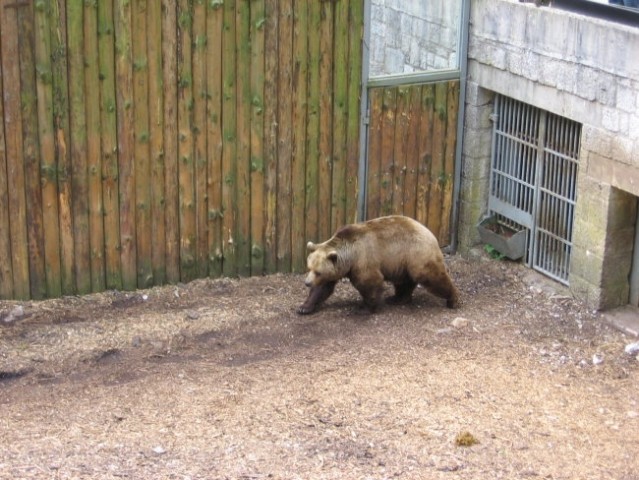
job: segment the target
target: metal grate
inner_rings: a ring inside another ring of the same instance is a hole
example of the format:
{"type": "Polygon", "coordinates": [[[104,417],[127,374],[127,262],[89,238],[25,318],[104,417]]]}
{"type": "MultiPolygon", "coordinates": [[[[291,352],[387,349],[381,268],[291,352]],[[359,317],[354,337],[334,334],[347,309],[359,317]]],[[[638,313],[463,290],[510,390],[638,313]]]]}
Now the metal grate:
{"type": "Polygon", "coordinates": [[[567,285],[572,244],[572,236],[581,128],[580,124],[512,99],[498,95],[495,104],[490,184],[488,210],[510,225],[527,231],[527,250],[526,261],[528,265],[567,285]]]}

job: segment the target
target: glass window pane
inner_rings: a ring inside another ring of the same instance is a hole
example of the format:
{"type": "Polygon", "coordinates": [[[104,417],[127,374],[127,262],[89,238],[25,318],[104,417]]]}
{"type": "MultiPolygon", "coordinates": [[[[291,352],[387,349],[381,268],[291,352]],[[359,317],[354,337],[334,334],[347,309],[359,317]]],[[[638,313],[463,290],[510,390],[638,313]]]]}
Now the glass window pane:
{"type": "Polygon", "coordinates": [[[457,69],[459,64],[459,32],[462,0],[426,0],[416,1],[394,0],[371,0],[370,69],[370,77],[442,70],[457,69]]]}

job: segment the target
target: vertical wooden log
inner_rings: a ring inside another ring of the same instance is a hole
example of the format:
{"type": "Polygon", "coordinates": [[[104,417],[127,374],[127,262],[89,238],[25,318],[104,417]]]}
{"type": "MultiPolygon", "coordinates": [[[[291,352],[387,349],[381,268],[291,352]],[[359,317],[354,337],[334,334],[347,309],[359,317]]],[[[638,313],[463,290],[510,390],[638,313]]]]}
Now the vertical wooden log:
{"type": "Polygon", "coordinates": [[[265,29],[266,19],[265,4],[264,0],[253,0],[250,5],[251,71],[250,75],[251,121],[250,147],[250,169],[251,200],[250,213],[251,237],[251,275],[262,275],[265,270],[265,191],[264,122],[265,54],[265,29]]]}
{"type": "Polygon", "coordinates": [[[180,281],[180,237],[178,173],[178,140],[177,101],[178,97],[177,54],[178,35],[177,30],[177,6],[173,0],[163,0],[162,5],[163,16],[162,21],[162,37],[164,116],[163,140],[165,172],[165,210],[166,232],[166,270],[167,280],[172,283],[180,281]]]}
{"type": "Polygon", "coordinates": [[[19,32],[16,8],[3,8],[0,26],[2,33],[2,56],[4,116],[4,122],[6,149],[7,179],[11,182],[8,190],[11,255],[10,259],[13,278],[13,289],[14,297],[20,299],[26,299],[30,297],[29,280],[28,245],[26,214],[25,175],[23,161],[23,141],[21,107],[21,90],[19,56],[19,32]]]}
{"type": "Polygon", "coordinates": [[[264,135],[265,195],[266,199],[265,206],[265,269],[267,273],[275,273],[277,269],[277,205],[278,201],[277,182],[277,165],[278,161],[277,148],[278,129],[277,108],[278,89],[279,29],[279,19],[278,0],[265,0],[265,24],[264,41],[266,53],[264,63],[264,135]]]}
{"type": "Polygon", "coordinates": [[[364,11],[364,2],[360,0],[351,0],[349,4],[349,18],[348,89],[347,93],[348,105],[348,121],[346,131],[347,135],[345,193],[346,197],[345,208],[346,223],[351,223],[357,220],[357,206],[359,186],[358,181],[360,127],[361,90],[362,80],[361,76],[362,66],[362,46],[364,11]]]}
{"type": "Polygon", "coordinates": [[[138,288],[146,288],[153,285],[152,252],[153,240],[151,234],[151,170],[149,142],[149,108],[147,36],[147,0],[137,0],[133,5],[131,15],[133,27],[131,31],[133,74],[133,110],[135,141],[134,146],[135,194],[136,258],[137,284],[138,288]]]}
{"type": "Polygon", "coordinates": [[[441,242],[443,233],[442,229],[441,214],[443,195],[443,189],[445,180],[444,157],[445,152],[444,148],[446,140],[447,106],[447,82],[440,82],[435,85],[434,113],[433,128],[433,157],[430,180],[431,184],[428,212],[428,227],[441,242]]]}
{"type": "Polygon", "coordinates": [[[306,190],[306,166],[307,154],[306,150],[308,85],[308,57],[309,53],[307,36],[309,27],[308,16],[308,3],[304,0],[296,0],[294,4],[293,39],[293,81],[292,146],[293,144],[291,167],[292,188],[291,229],[291,266],[293,271],[304,271],[306,264],[306,251],[304,238],[306,221],[305,214],[306,190]]]}
{"type": "Polygon", "coordinates": [[[73,228],[72,199],[72,170],[70,150],[69,104],[68,77],[66,4],[65,0],[54,0],[49,3],[51,10],[51,29],[50,33],[51,45],[53,102],[54,128],[57,169],[59,204],[59,219],[61,247],[61,282],[63,294],[76,294],[75,267],[75,248],[73,228]]]}
{"type": "Polygon", "coordinates": [[[133,63],[131,39],[131,3],[127,0],[117,0],[115,9],[116,13],[115,21],[116,69],[117,98],[118,159],[120,202],[120,219],[122,282],[124,289],[131,290],[137,287],[136,235],[135,214],[136,199],[135,178],[135,125],[133,107],[133,63]]]}
{"type": "Polygon", "coordinates": [[[84,60],[83,3],[77,2],[69,2],[67,12],[68,25],[67,29],[69,68],[70,133],[71,149],[73,205],[73,227],[75,247],[75,264],[77,293],[82,294],[89,293],[91,288],[90,234],[89,229],[89,200],[86,119],[85,105],[86,101],[84,79],[85,79],[84,60]]]}
{"type": "Polygon", "coordinates": [[[367,190],[366,201],[366,216],[368,220],[380,216],[381,179],[382,157],[381,153],[382,147],[382,128],[384,116],[383,104],[384,92],[384,88],[374,88],[369,91],[370,110],[369,114],[368,149],[367,190]]]}
{"type": "Polygon", "coordinates": [[[293,86],[292,82],[293,72],[293,0],[279,0],[279,62],[278,81],[279,95],[277,100],[278,110],[278,142],[277,153],[278,159],[277,176],[278,180],[277,187],[277,263],[278,271],[286,272],[291,270],[291,219],[292,193],[291,176],[292,154],[292,98],[293,86]]]}
{"type": "Polygon", "coordinates": [[[397,93],[397,100],[395,122],[394,147],[393,155],[394,161],[394,166],[392,170],[392,185],[393,191],[391,212],[394,214],[402,214],[404,209],[404,188],[407,169],[406,162],[407,151],[406,146],[408,126],[410,122],[408,117],[409,111],[408,107],[409,103],[410,87],[399,87],[397,93]]]}
{"type": "Polygon", "coordinates": [[[331,215],[332,231],[346,223],[346,171],[347,153],[346,149],[348,109],[348,54],[349,50],[348,33],[349,1],[345,0],[337,0],[335,4],[334,34],[334,53],[333,94],[334,98],[333,111],[333,141],[332,158],[333,162],[332,173],[332,199],[331,203],[332,211],[331,215]]]}
{"type": "Polygon", "coordinates": [[[195,199],[196,237],[195,249],[196,261],[196,276],[201,277],[208,276],[208,209],[207,174],[208,168],[207,164],[206,111],[207,102],[206,79],[206,51],[207,43],[206,20],[206,6],[204,0],[198,0],[193,3],[193,119],[192,129],[194,142],[195,199]]]}
{"type": "Polygon", "coordinates": [[[333,59],[334,49],[333,32],[334,6],[333,2],[320,2],[320,14],[321,22],[319,27],[320,37],[320,60],[319,71],[322,94],[320,98],[320,111],[319,116],[320,120],[319,151],[320,158],[319,162],[319,211],[321,212],[319,220],[319,239],[328,239],[334,231],[332,219],[333,147],[333,136],[334,132],[333,119],[333,102],[334,98],[333,77],[333,71],[334,63],[333,59]]]}
{"type": "Polygon", "coordinates": [[[25,176],[26,217],[27,229],[29,263],[29,288],[31,298],[38,299],[44,298],[46,294],[46,284],[41,180],[38,127],[35,58],[34,31],[34,14],[31,4],[18,7],[19,46],[20,54],[21,100],[23,143],[23,157],[25,176]]]}
{"type": "MultiPolygon", "coordinates": [[[[3,72],[5,68],[5,56],[1,54],[7,51],[3,49],[4,38],[0,36],[0,92],[2,92],[0,99],[0,137],[0,299],[10,299],[14,298],[14,287],[12,267],[11,236],[10,223],[9,180],[7,177],[9,164],[10,160],[7,156],[7,148],[5,134],[5,111],[4,104],[5,98],[3,76],[3,72]]],[[[4,31],[6,20],[5,13],[0,10],[0,27],[4,31]]],[[[10,42],[14,39],[9,39],[10,42]]]]}
{"type": "Polygon", "coordinates": [[[163,76],[162,47],[163,43],[162,28],[162,11],[160,2],[153,0],[147,3],[147,38],[149,117],[149,142],[151,169],[151,209],[152,273],[155,284],[163,284],[167,281],[166,264],[166,234],[165,213],[166,209],[165,186],[165,155],[163,147],[164,107],[163,76]]]}
{"type": "Polygon", "coordinates": [[[410,87],[409,93],[408,114],[409,121],[407,134],[406,147],[406,163],[405,180],[403,196],[403,214],[415,218],[416,214],[417,181],[419,164],[419,135],[421,120],[421,86],[417,85],[410,87]]]}
{"type": "Polygon", "coordinates": [[[120,237],[118,171],[118,157],[116,91],[114,65],[115,60],[114,43],[114,23],[113,2],[97,2],[98,14],[99,89],[100,95],[100,126],[103,212],[104,232],[105,286],[110,289],[122,289],[122,273],[120,253],[120,237]]]}
{"type": "Polygon", "coordinates": [[[178,117],[178,148],[179,204],[180,254],[181,280],[187,282],[197,278],[196,243],[195,187],[194,150],[192,125],[193,93],[192,41],[193,12],[189,0],[183,0],[178,3],[178,117]]]}
{"type": "Polygon", "coordinates": [[[384,89],[382,111],[383,111],[381,147],[380,180],[380,208],[379,215],[387,215],[392,214],[394,186],[393,182],[394,176],[394,153],[396,114],[397,88],[390,87],[384,89]]]}
{"type": "Polygon", "coordinates": [[[207,133],[208,181],[208,218],[209,222],[208,251],[209,275],[216,277],[222,275],[223,249],[223,239],[222,235],[223,219],[222,194],[222,181],[223,177],[222,168],[223,143],[222,136],[222,40],[223,12],[222,3],[212,2],[207,13],[207,64],[206,86],[208,94],[207,115],[207,133]]]}
{"type": "Polygon", "coordinates": [[[234,244],[236,255],[237,273],[242,276],[250,276],[251,258],[250,220],[251,216],[250,164],[251,108],[251,60],[250,17],[249,0],[236,0],[235,20],[236,26],[236,61],[237,83],[236,91],[237,127],[236,173],[235,194],[237,200],[235,206],[234,244]]]}
{"type": "Polygon", "coordinates": [[[228,0],[224,2],[223,33],[222,37],[223,53],[223,63],[222,68],[223,76],[222,117],[223,124],[222,128],[224,145],[222,166],[223,178],[222,190],[223,204],[223,274],[229,276],[237,275],[237,252],[235,246],[237,206],[237,82],[236,67],[236,35],[235,0],[228,0]]]}
{"type": "Polygon", "coordinates": [[[449,81],[447,88],[447,99],[446,132],[445,137],[444,152],[443,195],[441,217],[441,232],[440,245],[450,245],[451,216],[453,201],[453,190],[455,163],[455,150],[457,138],[457,123],[459,100],[459,81],[449,81]]]}
{"type": "Polygon", "coordinates": [[[421,116],[419,130],[419,143],[418,150],[419,154],[418,175],[417,181],[418,185],[416,211],[416,219],[421,223],[428,226],[428,208],[430,196],[430,188],[431,184],[430,179],[432,163],[433,134],[433,122],[434,114],[433,110],[434,98],[434,84],[422,85],[421,92],[421,116]]]}
{"type": "Polygon", "coordinates": [[[320,98],[324,96],[323,85],[320,84],[320,32],[319,27],[321,23],[321,2],[310,2],[308,9],[308,70],[308,94],[306,140],[306,176],[305,229],[303,246],[309,241],[319,242],[319,222],[321,217],[319,204],[320,188],[319,176],[320,154],[319,148],[320,126],[320,98]]]}
{"type": "Polygon", "coordinates": [[[97,3],[84,2],[84,58],[85,74],[84,83],[85,95],[87,163],[88,175],[88,197],[90,256],[91,291],[103,291],[106,287],[104,251],[105,247],[104,214],[102,182],[101,147],[101,133],[102,135],[100,104],[100,74],[98,52],[98,20],[97,3]]]}

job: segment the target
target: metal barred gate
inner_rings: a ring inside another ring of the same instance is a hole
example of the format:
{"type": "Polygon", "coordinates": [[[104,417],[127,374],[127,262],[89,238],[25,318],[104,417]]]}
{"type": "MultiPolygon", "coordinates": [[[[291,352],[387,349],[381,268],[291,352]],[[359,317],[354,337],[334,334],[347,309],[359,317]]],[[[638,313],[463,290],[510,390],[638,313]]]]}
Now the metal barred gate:
{"type": "Polygon", "coordinates": [[[498,95],[495,101],[493,139],[489,199],[488,207],[490,212],[497,215],[501,221],[515,228],[527,231],[527,246],[526,263],[533,268],[564,284],[568,284],[568,279],[572,246],[572,234],[575,204],[581,125],[573,121],[503,96],[498,95]]]}

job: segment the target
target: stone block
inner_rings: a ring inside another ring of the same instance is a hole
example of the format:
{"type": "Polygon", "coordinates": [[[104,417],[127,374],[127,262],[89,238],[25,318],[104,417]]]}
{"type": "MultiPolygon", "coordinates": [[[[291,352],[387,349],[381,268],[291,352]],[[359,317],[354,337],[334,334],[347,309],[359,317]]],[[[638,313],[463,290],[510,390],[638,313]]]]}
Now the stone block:
{"type": "Polygon", "coordinates": [[[609,157],[612,149],[612,142],[614,137],[608,132],[600,128],[585,123],[582,127],[581,148],[582,152],[587,151],[593,152],[606,157],[609,157]]]}
{"type": "Polygon", "coordinates": [[[584,65],[594,65],[598,64],[597,60],[600,59],[605,52],[605,49],[602,45],[602,39],[607,36],[602,32],[600,27],[589,22],[580,22],[577,26],[575,46],[575,57],[578,62],[584,65]]]}
{"type": "Polygon", "coordinates": [[[574,296],[594,310],[599,310],[601,303],[601,290],[598,285],[595,285],[589,282],[578,275],[572,273],[572,270],[569,279],[570,289],[574,296]]]}
{"type": "Polygon", "coordinates": [[[629,193],[613,187],[610,191],[610,197],[608,209],[608,222],[607,227],[609,231],[614,232],[625,230],[635,226],[637,215],[637,197],[629,193]]]}
{"type": "Polygon", "coordinates": [[[487,205],[487,200],[489,188],[489,178],[477,178],[472,180],[468,179],[465,183],[464,189],[460,193],[460,201],[471,203],[475,203],[483,205],[487,205]]]}
{"type": "Polygon", "coordinates": [[[540,54],[552,58],[564,59],[566,61],[574,61],[574,55],[576,35],[575,34],[577,23],[574,18],[566,15],[558,15],[557,12],[547,9],[537,9],[537,13],[529,16],[529,23],[526,29],[528,35],[526,39],[526,45],[533,49],[540,54]]]}
{"type": "Polygon", "coordinates": [[[463,155],[473,158],[489,156],[491,151],[491,134],[492,130],[489,128],[483,128],[472,132],[468,128],[465,131],[462,149],[463,155]]]}
{"type": "Polygon", "coordinates": [[[628,282],[626,280],[605,286],[601,291],[600,295],[599,308],[601,310],[606,310],[623,306],[628,305],[630,291],[628,282]]]}
{"type": "Polygon", "coordinates": [[[460,201],[459,219],[458,226],[458,246],[463,250],[464,248],[468,249],[481,242],[476,226],[479,222],[486,214],[486,203],[460,201]]]}
{"type": "Polygon", "coordinates": [[[618,84],[616,91],[616,102],[615,107],[620,110],[632,114],[636,114],[637,108],[639,108],[639,95],[638,93],[639,87],[633,89],[631,85],[618,84]]]}
{"type": "Polygon", "coordinates": [[[601,182],[612,186],[636,196],[639,196],[639,175],[636,167],[631,165],[625,164],[609,159],[599,158],[599,161],[588,161],[588,167],[587,176],[594,178],[601,182]]]}
{"type": "Polygon", "coordinates": [[[478,107],[481,106],[490,106],[491,111],[495,95],[494,92],[481,87],[475,82],[468,80],[466,90],[466,101],[467,109],[469,105],[470,106],[478,107]]]}
{"type": "Polygon", "coordinates": [[[632,165],[633,163],[633,155],[639,155],[639,152],[635,150],[636,141],[633,140],[627,137],[619,136],[612,138],[610,154],[611,158],[621,163],[632,165]]]}
{"type": "Polygon", "coordinates": [[[508,60],[507,47],[506,49],[502,43],[497,45],[487,42],[476,46],[474,50],[474,56],[469,58],[477,58],[478,61],[498,69],[505,70],[508,64],[508,60]]]}
{"type": "Polygon", "coordinates": [[[466,129],[472,130],[483,129],[489,129],[493,126],[490,120],[490,115],[492,114],[494,109],[492,104],[485,104],[481,106],[468,105],[465,112],[464,125],[466,129]]]}
{"type": "Polygon", "coordinates": [[[604,228],[600,227],[596,227],[591,224],[585,218],[576,218],[573,226],[572,241],[574,248],[583,250],[589,254],[593,254],[602,257],[605,255],[605,248],[606,232],[604,228]]]}
{"type": "Polygon", "coordinates": [[[598,177],[585,174],[580,174],[578,178],[577,189],[577,196],[578,200],[576,205],[575,220],[582,219],[591,224],[600,228],[605,229],[607,222],[608,208],[610,189],[610,185],[601,184],[598,177]]]}
{"type": "Polygon", "coordinates": [[[490,175],[490,158],[487,156],[462,156],[461,176],[464,181],[484,181],[488,183],[490,175]]]}
{"type": "Polygon", "coordinates": [[[571,256],[570,267],[570,275],[576,274],[593,285],[601,286],[604,262],[604,259],[598,255],[596,255],[590,250],[584,250],[580,248],[573,248],[571,256]]]}
{"type": "Polygon", "coordinates": [[[382,1],[374,0],[371,3],[371,16],[372,26],[379,25],[384,23],[384,16],[385,8],[382,1]]]}
{"type": "Polygon", "coordinates": [[[620,113],[617,109],[610,107],[604,106],[601,110],[602,115],[601,119],[601,123],[602,127],[609,131],[614,132],[618,132],[620,129],[620,113]]]}
{"type": "MultiPolygon", "coordinates": [[[[511,2],[483,0],[476,0],[471,9],[471,18],[470,27],[472,35],[483,36],[495,40],[509,42],[513,30],[512,25],[513,18],[512,14],[513,6],[511,2]]],[[[525,25],[523,23],[518,25],[525,25]]]]}
{"type": "Polygon", "coordinates": [[[539,69],[538,79],[542,84],[553,87],[557,87],[561,83],[560,78],[564,75],[565,69],[565,62],[551,58],[546,58],[540,62],[539,69]]]}
{"type": "Polygon", "coordinates": [[[602,285],[604,289],[610,288],[624,283],[629,284],[628,280],[630,273],[632,262],[632,251],[624,250],[626,251],[613,251],[607,252],[606,258],[602,270],[602,285]]]}

